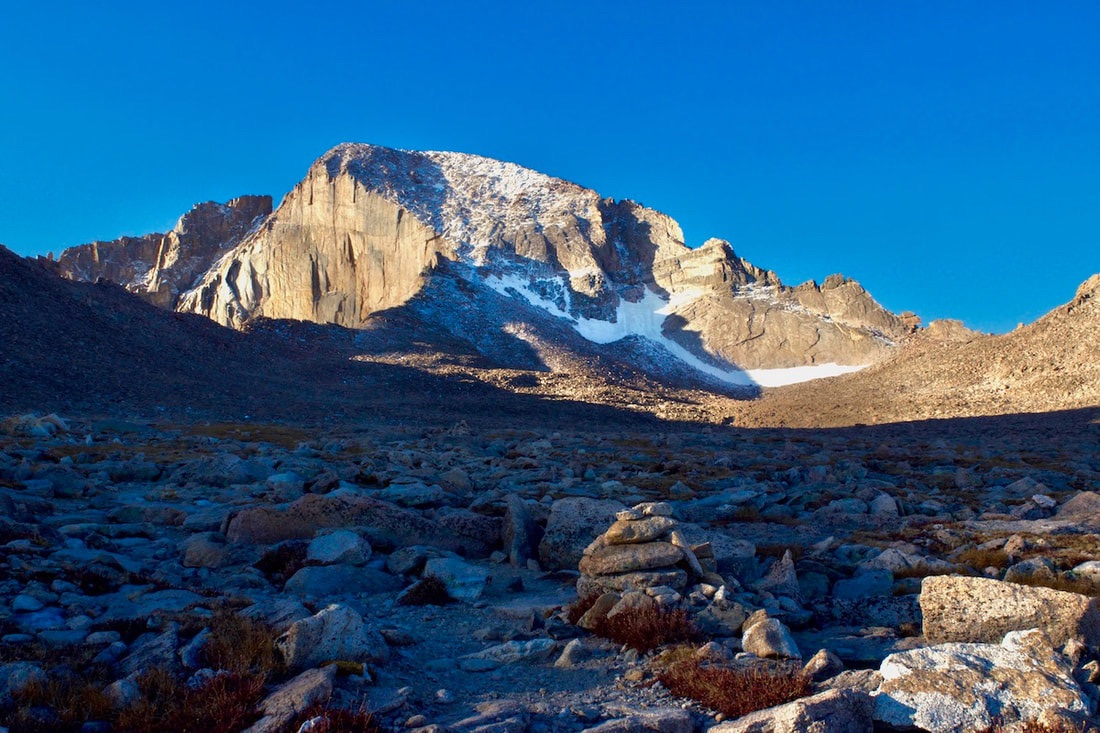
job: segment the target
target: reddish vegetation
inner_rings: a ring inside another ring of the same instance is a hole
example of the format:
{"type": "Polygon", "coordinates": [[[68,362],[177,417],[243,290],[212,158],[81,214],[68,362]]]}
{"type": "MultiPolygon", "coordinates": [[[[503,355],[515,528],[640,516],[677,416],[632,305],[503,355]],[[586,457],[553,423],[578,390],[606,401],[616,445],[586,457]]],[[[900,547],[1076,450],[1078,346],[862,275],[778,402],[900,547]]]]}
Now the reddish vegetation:
{"type": "Polygon", "coordinates": [[[708,666],[696,660],[674,663],[657,677],[674,695],[692,699],[731,718],[739,717],[754,711],[776,706],[809,695],[812,690],[812,682],[808,677],[795,670],[752,668],[742,669],[708,666]]]}
{"type": "Polygon", "coordinates": [[[301,725],[307,721],[315,721],[310,729],[311,733],[381,733],[381,729],[371,713],[367,712],[365,708],[354,710],[343,708],[333,708],[320,705],[315,705],[298,715],[289,730],[298,730],[301,725]]]}
{"type": "Polygon", "coordinates": [[[692,622],[687,611],[679,609],[672,610],[653,605],[623,611],[610,618],[603,619],[596,627],[595,633],[643,653],[666,644],[694,641],[700,637],[699,632],[692,622]]]}
{"type": "Polygon", "coordinates": [[[154,668],[141,675],[137,681],[141,697],[118,714],[116,729],[133,733],[153,733],[165,730],[169,721],[172,729],[194,733],[232,733],[243,729],[256,719],[256,707],[263,694],[264,681],[262,676],[223,674],[196,688],[188,687],[164,669],[154,668]]]}

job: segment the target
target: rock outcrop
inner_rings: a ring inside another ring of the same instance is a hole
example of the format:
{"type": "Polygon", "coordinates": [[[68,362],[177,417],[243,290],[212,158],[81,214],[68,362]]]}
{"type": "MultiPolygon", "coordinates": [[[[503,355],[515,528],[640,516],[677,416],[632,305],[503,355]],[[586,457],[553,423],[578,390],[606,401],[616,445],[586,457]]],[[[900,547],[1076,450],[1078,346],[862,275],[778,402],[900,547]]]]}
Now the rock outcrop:
{"type": "Polygon", "coordinates": [[[764,414],[783,415],[783,423],[792,427],[810,425],[842,425],[1070,410],[1100,405],[1100,304],[1100,275],[1094,275],[1079,287],[1073,299],[1034,322],[1002,335],[981,335],[955,324],[935,322],[888,358],[864,370],[812,385],[794,386],[769,394],[759,406],[764,414]]]}
{"type": "Polygon", "coordinates": [[[1088,698],[1073,676],[1073,668],[1051,647],[1050,640],[1039,630],[1009,633],[1001,644],[951,643],[896,653],[884,659],[880,671],[884,680],[875,695],[875,720],[898,730],[916,729],[939,733],[963,733],[1021,721],[1035,720],[1050,710],[1067,715],[1066,721],[1091,712],[1088,698]]]}
{"type": "Polygon", "coordinates": [[[94,282],[101,278],[123,286],[158,306],[174,309],[182,292],[190,287],[214,264],[215,260],[238,243],[272,212],[271,196],[242,196],[225,203],[207,202],[198,204],[181,217],[171,232],[150,234],[140,237],[125,237],[107,242],[95,242],[64,249],[56,262],[59,273],[72,280],[94,282]]]}

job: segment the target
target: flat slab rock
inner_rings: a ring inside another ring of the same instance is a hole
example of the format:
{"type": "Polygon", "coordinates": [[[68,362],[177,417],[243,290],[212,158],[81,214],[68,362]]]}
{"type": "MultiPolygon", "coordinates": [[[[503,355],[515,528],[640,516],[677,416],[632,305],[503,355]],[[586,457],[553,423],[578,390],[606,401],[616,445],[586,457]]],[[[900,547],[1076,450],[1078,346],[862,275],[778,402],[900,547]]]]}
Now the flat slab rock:
{"type": "Polygon", "coordinates": [[[583,557],[578,566],[583,574],[591,576],[609,575],[671,567],[682,560],[684,556],[682,549],[668,542],[650,542],[645,544],[613,545],[598,548],[583,557]]]}

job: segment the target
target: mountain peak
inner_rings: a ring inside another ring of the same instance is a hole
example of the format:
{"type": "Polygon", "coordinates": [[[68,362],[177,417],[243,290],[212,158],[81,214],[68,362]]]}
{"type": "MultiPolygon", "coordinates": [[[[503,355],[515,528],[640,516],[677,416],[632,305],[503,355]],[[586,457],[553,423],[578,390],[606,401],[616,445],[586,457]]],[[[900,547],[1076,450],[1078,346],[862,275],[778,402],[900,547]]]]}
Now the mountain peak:
{"type": "Polygon", "coordinates": [[[201,279],[178,298],[178,309],[203,314],[225,325],[241,326],[255,317],[290,318],[357,328],[368,327],[382,311],[402,310],[420,322],[469,340],[474,349],[506,366],[522,351],[524,364],[550,369],[607,358],[659,377],[693,373],[701,384],[745,387],[796,378],[793,372],[763,374],[760,370],[799,370],[797,378],[820,372],[831,363],[854,369],[883,357],[906,332],[901,320],[884,310],[855,282],[833,275],[822,288],[786,288],[777,275],[737,256],[728,241],[713,238],[694,251],[685,246],[682,229],[673,218],[632,201],[604,198],[594,190],[511,163],[466,153],[401,150],[363,143],[343,143],[322,154],[271,216],[227,247],[220,241],[197,271],[201,279]]]}

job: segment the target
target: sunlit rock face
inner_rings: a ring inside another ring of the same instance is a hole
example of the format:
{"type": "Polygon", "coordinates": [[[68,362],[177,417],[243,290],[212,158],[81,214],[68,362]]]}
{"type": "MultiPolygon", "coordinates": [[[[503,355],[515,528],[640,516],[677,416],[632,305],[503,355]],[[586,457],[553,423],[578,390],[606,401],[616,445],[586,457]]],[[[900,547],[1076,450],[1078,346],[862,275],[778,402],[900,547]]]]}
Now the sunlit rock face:
{"type": "Polygon", "coordinates": [[[176,307],[180,293],[189,288],[212,266],[215,260],[237,244],[272,212],[271,196],[242,196],[223,204],[212,202],[198,204],[180,218],[175,227],[167,234],[155,233],[139,237],[125,237],[107,242],[95,242],[66,249],[60,255],[57,265],[62,275],[74,280],[93,282],[101,278],[117,283],[157,305],[171,309],[176,307]]]}

